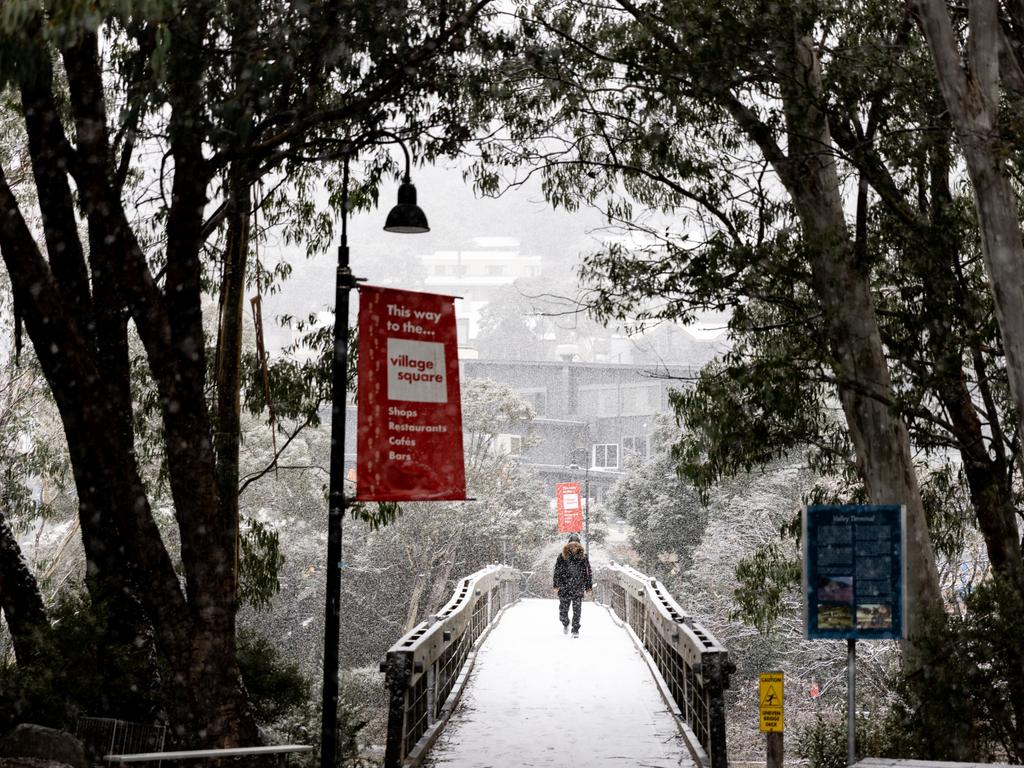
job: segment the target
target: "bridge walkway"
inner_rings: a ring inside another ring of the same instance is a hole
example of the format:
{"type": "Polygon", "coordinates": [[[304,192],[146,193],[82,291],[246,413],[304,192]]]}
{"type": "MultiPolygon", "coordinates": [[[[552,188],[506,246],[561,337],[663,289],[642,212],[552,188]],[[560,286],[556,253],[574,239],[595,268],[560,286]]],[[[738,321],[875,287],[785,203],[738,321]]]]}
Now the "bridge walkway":
{"type": "Polygon", "coordinates": [[[647,665],[626,631],[615,622],[607,609],[591,601],[584,602],[580,639],[562,635],[556,600],[524,599],[509,607],[480,648],[461,700],[424,763],[433,768],[493,768],[583,765],[592,768],[629,765],[646,768],[691,767],[695,764],[647,665]]]}

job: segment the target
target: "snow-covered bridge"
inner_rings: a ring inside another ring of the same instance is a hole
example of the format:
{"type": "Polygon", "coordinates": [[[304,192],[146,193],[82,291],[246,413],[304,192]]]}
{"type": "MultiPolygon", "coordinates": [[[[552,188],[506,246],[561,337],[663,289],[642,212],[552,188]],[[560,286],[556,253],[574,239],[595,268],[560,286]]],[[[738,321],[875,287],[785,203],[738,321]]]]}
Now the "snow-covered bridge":
{"type": "Polygon", "coordinates": [[[628,567],[613,564],[596,573],[596,602],[585,602],[580,639],[564,636],[557,615],[557,601],[523,597],[524,574],[506,566],[490,566],[461,581],[455,595],[445,608],[392,645],[384,666],[391,695],[386,767],[422,765],[449,768],[496,766],[631,765],[723,768],[726,764],[724,697],[732,667],[724,648],[677,605],[661,584],[628,567]]]}

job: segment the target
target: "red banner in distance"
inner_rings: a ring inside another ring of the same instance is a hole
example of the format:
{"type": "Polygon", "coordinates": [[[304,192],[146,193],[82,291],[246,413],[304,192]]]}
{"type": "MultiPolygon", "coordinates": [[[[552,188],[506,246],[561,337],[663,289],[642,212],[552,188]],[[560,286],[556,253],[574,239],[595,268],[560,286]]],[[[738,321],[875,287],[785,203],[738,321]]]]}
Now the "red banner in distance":
{"type": "Polygon", "coordinates": [[[563,533],[581,532],[583,525],[583,518],[579,483],[560,483],[555,486],[556,493],[558,532],[563,533]]]}

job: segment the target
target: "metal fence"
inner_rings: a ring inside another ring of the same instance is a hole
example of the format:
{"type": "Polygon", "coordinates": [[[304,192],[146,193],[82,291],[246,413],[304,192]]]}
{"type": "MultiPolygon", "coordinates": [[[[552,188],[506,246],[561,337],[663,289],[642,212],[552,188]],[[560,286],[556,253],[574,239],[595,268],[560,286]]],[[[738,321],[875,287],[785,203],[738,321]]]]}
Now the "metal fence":
{"type": "Polygon", "coordinates": [[[692,746],[701,768],[727,768],[726,730],[724,692],[729,686],[729,676],[736,670],[726,650],[702,625],[685,612],[659,582],[628,566],[613,563],[599,572],[596,583],[598,599],[612,610],[619,619],[629,626],[652,658],[683,718],[698,743],[692,746]]]}
{"type": "Polygon", "coordinates": [[[112,718],[79,717],[76,726],[76,736],[83,744],[91,761],[96,763],[104,754],[137,754],[163,751],[166,737],[166,727],[162,725],[150,725],[120,720],[112,718]]]}
{"type": "Polygon", "coordinates": [[[461,580],[451,600],[435,615],[418,625],[390,648],[381,666],[389,692],[389,715],[384,768],[397,768],[406,762],[418,762],[426,752],[453,703],[449,701],[479,639],[505,606],[519,599],[523,589],[524,573],[508,566],[491,565],[461,580]]]}

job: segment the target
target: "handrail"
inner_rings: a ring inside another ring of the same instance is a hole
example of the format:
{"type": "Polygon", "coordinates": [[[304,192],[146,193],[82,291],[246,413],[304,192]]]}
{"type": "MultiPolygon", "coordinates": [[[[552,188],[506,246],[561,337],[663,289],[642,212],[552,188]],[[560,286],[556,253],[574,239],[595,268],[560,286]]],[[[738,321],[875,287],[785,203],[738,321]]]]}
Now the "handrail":
{"type": "Polygon", "coordinates": [[[447,719],[461,691],[461,684],[472,665],[472,654],[477,644],[503,608],[519,599],[523,590],[523,572],[508,566],[492,564],[460,580],[451,599],[440,611],[415,627],[392,646],[381,665],[389,692],[389,714],[384,767],[389,768],[418,765],[447,719]]]}
{"type": "Polygon", "coordinates": [[[613,563],[598,570],[596,583],[599,600],[611,609],[631,630],[650,655],[682,717],[698,744],[690,745],[699,768],[727,768],[726,730],[724,692],[729,686],[729,676],[736,670],[726,650],[711,633],[679,606],[662,583],[629,566],[613,563]]]}
{"type": "Polygon", "coordinates": [[[209,749],[164,751],[146,753],[108,754],[103,756],[103,761],[122,763],[140,762],[179,761],[210,758],[222,759],[236,757],[253,757],[267,755],[283,755],[313,751],[313,747],[309,745],[288,744],[252,747],[209,749]]]}

